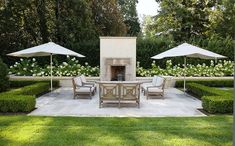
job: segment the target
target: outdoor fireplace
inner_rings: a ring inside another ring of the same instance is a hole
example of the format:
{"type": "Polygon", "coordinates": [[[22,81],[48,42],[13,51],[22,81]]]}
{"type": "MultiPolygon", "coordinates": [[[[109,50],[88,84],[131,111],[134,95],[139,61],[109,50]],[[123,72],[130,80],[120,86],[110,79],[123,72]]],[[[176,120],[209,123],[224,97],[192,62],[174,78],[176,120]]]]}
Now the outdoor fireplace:
{"type": "Polygon", "coordinates": [[[111,81],[125,81],[125,66],[111,66],[111,81]]]}
{"type": "Polygon", "coordinates": [[[136,37],[100,37],[100,80],[103,81],[132,81],[136,79],[136,37]]]}

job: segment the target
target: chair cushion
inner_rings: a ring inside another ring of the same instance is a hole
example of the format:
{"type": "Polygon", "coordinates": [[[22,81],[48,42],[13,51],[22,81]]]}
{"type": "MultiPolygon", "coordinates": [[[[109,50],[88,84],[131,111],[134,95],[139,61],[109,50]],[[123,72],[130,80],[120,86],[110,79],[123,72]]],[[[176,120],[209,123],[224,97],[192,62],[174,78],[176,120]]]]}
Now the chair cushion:
{"type": "Polygon", "coordinates": [[[159,88],[155,87],[156,88],[148,88],[148,92],[153,93],[159,93],[163,92],[163,90],[159,88]]]}
{"type": "Polygon", "coordinates": [[[164,81],[164,78],[160,77],[157,77],[157,81],[155,85],[156,86],[162,86],[164,81]]]}
{"type": "Polygon", "coordinates": [[[85,84],[82,86],[90,87],[94,87],[94,84],[85,84]]]}
{"type": "Polygon", "coordinates": [[[82,86],[82,82],[80,77],[75,77],[74,80],[76,86],[82,86]]]}
{"type": "Polygon", "coordinates": [[[94,91],[94,87],[93,86],[90,91],[90,88],[84,87],[80,87],[76,89],[76,92],[81,93],[89,93],[94,91]]]}
{"type": "Polygon", "coordinates": [[[157,77],[156,74],[153,78],[152,83],[153,86],[156,86],[157,81],[157,77]]]}
{"type": "Polygon", "coordinates": [[[142,88],[146,90],[147,88],[148,87],[153,86],[152,83],[143,83],[141,86],[142,88]]]}
{"type": "Polygon", "coordinates": [[[79,76],[81,77],[81,81],[84,83],[86,83],[86,79],[84,75],[79,76]]]}

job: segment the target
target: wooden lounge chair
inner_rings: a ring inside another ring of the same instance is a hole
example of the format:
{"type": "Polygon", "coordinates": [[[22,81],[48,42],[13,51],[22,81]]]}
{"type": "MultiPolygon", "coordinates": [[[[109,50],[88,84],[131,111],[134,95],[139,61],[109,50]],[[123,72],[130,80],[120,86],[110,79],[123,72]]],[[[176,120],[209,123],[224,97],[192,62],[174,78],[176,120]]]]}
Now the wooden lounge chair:
{"type": "Polygon", "coordinates": [[[82,82],[82,86],[94,87],[95,92],[96,90],[96,86],[94,82],[87,82],[86,77],[83,75],[80,76],[82,82]]]}
{"type": "Polygon", "coordinates": [[[164,98],[164,88],[166,79],[163,77],[159,76],[155,76],[153,80],[157,80],[155,81],[151,82],[155,84],[150,84],[143,86],[142,87],[144,91],[144,94],[147,98],[148,100],[150,96],[162,96],[160,97],[164,98]]]}
{"type": "Polygon", "coordinates": [[[72,79],[73,87],[74,94],[74,98],[75,100],[76,96],[84,97],[88,96],[91,100],[92,98],[92,97],[95,93],[95,87],[91,86],[83,86],[82,82],[81,77],[76,77],[72,79]]]}

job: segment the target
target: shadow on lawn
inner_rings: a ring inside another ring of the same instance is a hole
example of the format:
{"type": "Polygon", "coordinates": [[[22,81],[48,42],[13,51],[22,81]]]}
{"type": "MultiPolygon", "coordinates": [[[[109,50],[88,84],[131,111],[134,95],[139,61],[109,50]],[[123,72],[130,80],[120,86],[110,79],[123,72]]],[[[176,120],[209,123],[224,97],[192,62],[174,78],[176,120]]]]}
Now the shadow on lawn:
{"type": "MultiPolygon", "coordinates": [[[[201,143],[205,145],[225,145],[232,144],[232,118],[226,117],[222,117],[187,118],[87,118],[57,117],[53,118],[49,117],[26,117],[26,119],[19,118],[19,120],[24,122],[22,127],[16,128],[17,134],[32,134],[19,144],[26,145],[103,145],[144,145],[200,145],[201,143]],[[21,130],[31,130],[30,132],[24,132],[21,130]]],[[[10,141],[9,144],[15,141],[12,139],[6,139],[3,137],[2,141],[10,141]]],[[[9,126],[15,123],[17,118],[13,120],[14,122],[10,122],[9,126]]],[[[7,127],[7,123],[4,122],[7,127]]]]}

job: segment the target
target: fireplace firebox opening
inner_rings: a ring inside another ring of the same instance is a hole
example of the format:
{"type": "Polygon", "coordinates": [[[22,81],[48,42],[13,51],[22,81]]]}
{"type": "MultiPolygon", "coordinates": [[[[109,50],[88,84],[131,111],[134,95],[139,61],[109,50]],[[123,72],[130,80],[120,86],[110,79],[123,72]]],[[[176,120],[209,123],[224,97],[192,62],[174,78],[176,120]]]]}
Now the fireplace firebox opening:
{"type": "Polygon", "coordinates": [[[111,81],[125,81],[125,66],[111,66],[111,81]]]}

